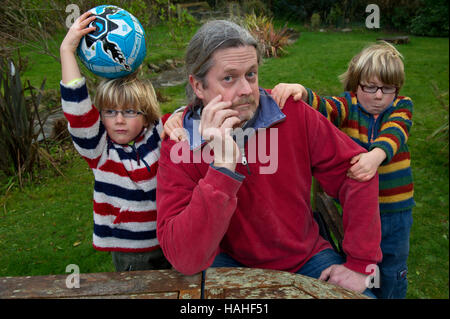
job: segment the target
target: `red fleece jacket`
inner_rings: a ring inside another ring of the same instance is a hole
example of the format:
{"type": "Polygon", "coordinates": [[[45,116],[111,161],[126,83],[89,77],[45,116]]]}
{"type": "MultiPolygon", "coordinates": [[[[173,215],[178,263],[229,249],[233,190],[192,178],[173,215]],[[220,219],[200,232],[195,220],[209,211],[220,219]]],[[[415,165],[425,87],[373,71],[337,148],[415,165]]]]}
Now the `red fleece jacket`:
{"type": "Polygon", "coordinates": [[[248,158],[252,157],[248,152],[257,152],[261,144],[254,148],[261,134],[266,134],[266,154],[278,150],[276,172],[272,174],[261,174],[260,168],[267,169],[268,163],[260,160],[248,162],[251,175],[243,164],[238,163],[235,171],[245,176],[242,182],[217,170],[204,161],[192,160],[195,153],[203,150],[190,151],[191,163],[173,163],[170,152],[176,142],[167,139],[162,142],[157,179],[157,236],[166,257],[177,270],[187,275],[199,272],[209,267],[218,253],[223,251],[239,262],[249,267],[264,268],[296,272],[316,253],[331,246],[319,235],[318,227],[313,218],[310,202],[311,183],[313,175],[329,195],[339,199],[343,209],[344,238],[343,249],[347,256],[345,267],[364,274],[367,266],[379,262],[382,256],[380,248],[381,233],[378,200],[378,176],[367,182],[361,183],[346,177],[350,159],[365,150],[352,141],[348,136],[340,131],[318,112],[302,102],[294,102],[291,97],[282,111],[287,117],[267,129],[259,130],[250,139],[244,148],[248,158]]]}

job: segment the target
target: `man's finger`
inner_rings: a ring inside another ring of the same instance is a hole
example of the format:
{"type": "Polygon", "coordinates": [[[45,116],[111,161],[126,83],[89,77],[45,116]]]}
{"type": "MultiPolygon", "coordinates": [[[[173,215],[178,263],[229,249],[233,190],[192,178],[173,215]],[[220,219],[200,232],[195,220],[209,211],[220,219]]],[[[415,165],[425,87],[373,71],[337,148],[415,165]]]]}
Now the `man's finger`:
{"type": "Polygon", "coordinates": [[[170,134],[170,136],[171,140],[179,142],[178,141],[188,140],[187,139],[187,135],[185,129],[181,127],[175,127],[170,134]]]}
{"type": "Polygon", "coordinates": [[[294,95],[294,101],[298,101],[302,99],[303,94],[302,93],[298,93],[294,95]]]}
{"type": "Polygon", "coordinates": [[[361,154],[355,156],[351,159],[350,164],[352,164],[352,165],[358,162],[361,156],[361,154]]]}
{"type": "Polygon", "coordinates": [[[227,129],[231,129],[235,126],[239,124],[242,121],[236,116],[231,116],[226,118],[221,126],[221,130],[227,129]]]}
{"type": "Polygon", "coordinates": [[[231,107],[232,103],[231,101],[220,101],[218,98],[220,95],[219,96],[210,101],[207,106],[205,106],[202,112],[202,119],[201,117],[202,122],[204,122],[208,123],[212,122],[215,116],[216,112],[220,111],[218,110],[226,109],[231,107]]]}
{"type": "Polygon", "coordinates": [[[239,114],[239,112],[235,110],[231,109],[224,109],[216,111],[212,123],[215,127],[220,127],[227,118],[232,117],[237,117],[239,114]]]}
{"type": "Polygon", "coordinates": [[[333,265],[329,267],[322,271],[321,276],[320,274],[319,280],[326,281],[328,280],[332,271],[332,269],[333,265]]]}

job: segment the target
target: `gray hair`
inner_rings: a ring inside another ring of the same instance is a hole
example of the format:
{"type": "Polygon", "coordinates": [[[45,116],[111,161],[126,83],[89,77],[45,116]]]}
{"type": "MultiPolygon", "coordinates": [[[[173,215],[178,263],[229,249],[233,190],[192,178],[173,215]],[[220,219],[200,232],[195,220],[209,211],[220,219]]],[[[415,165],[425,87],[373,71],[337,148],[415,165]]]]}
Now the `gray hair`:
{"type": "MultiPolygon", "coordinates": [[[[244,28],[232,22],[225,20],[214,20],[206,23],[198,30],[189,43],[186,52],[185,58],[187,75],[192,75],[195,79],[199,81],[206,87],[207,85],[205,78],[208,72],[213,65],[213,53],[220,49],[224,49],[232,47],[247,46],[251,46],[255,47],[257,54],[257,60],[259,64],[261,60],[261,55],[258,43],[250,33],[244,28]]],[[[189,82],[186,87],[186,94],[189,103],[195,103],[197,98],[189,82]]]]}

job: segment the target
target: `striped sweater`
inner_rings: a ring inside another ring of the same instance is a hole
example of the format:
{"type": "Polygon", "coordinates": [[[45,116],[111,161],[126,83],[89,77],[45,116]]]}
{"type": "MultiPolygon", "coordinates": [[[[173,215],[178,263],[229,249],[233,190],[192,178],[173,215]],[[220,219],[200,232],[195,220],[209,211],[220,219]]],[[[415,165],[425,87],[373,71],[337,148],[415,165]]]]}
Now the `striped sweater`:
{"type": "Polygon", "coordinates": [[[93,172],[95,180],[93,196],[93,214],[94,220],[93,245],[95,249],[104,251],[145,252],[160,248],[156,235],[156,172],[160,155],[160,134],[164,128],[160,119],[154,126],[144,130],[130,145],[120,145],[113,142],[107,135],[106,130],[100,119],[99,111],[92,105],[84,79],[78,83],[67,87],[61,82],[61,94],[63,111],[69,123],[68,127],[76,149],[87,162],[93,172]]]}
{"type": "Polygon", "coordinates": [[[336,97],[321,97],[307,87],[308,97],[308,104],[319,111],[357,143],[369,151],[377,147],[385,151],[386,157],[378,169],[379,177],[379,193],[380,213],[402,211],[412,209],[415,204],[413,197],[413,182],[410,161],[410,154],[407,143],[412,122],[413,105],[411,99],[407,97],[398,97],[377,117],[365,111],[358,101],[354,93],[346,92],[336,97]]]}

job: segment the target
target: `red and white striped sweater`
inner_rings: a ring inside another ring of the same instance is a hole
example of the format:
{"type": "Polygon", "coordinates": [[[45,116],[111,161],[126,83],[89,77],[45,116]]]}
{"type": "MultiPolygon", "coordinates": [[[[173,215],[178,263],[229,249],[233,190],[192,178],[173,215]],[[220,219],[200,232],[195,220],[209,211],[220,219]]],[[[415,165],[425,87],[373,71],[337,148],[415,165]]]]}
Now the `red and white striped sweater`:
{"type": "Polygon", "coordinates": [[[62,107],[69,124],[69,131],[71,135],[76,149],[87,162],[92,170],[95,178],[93,201],[93,213],[94,221],[93,244],[95,249],[105,251],[140,252],[150,251],[160,247],[156,235],[156,174],[160,152],[161,141],[160,135],[163,130],[163,125],[161,119],[143,131],[130,145],[122,145],[114,143],[108,136],[97,109],[93,106],[84,79],[74,85],[66,86],[61,81],[61,89],[62,107]]]}

